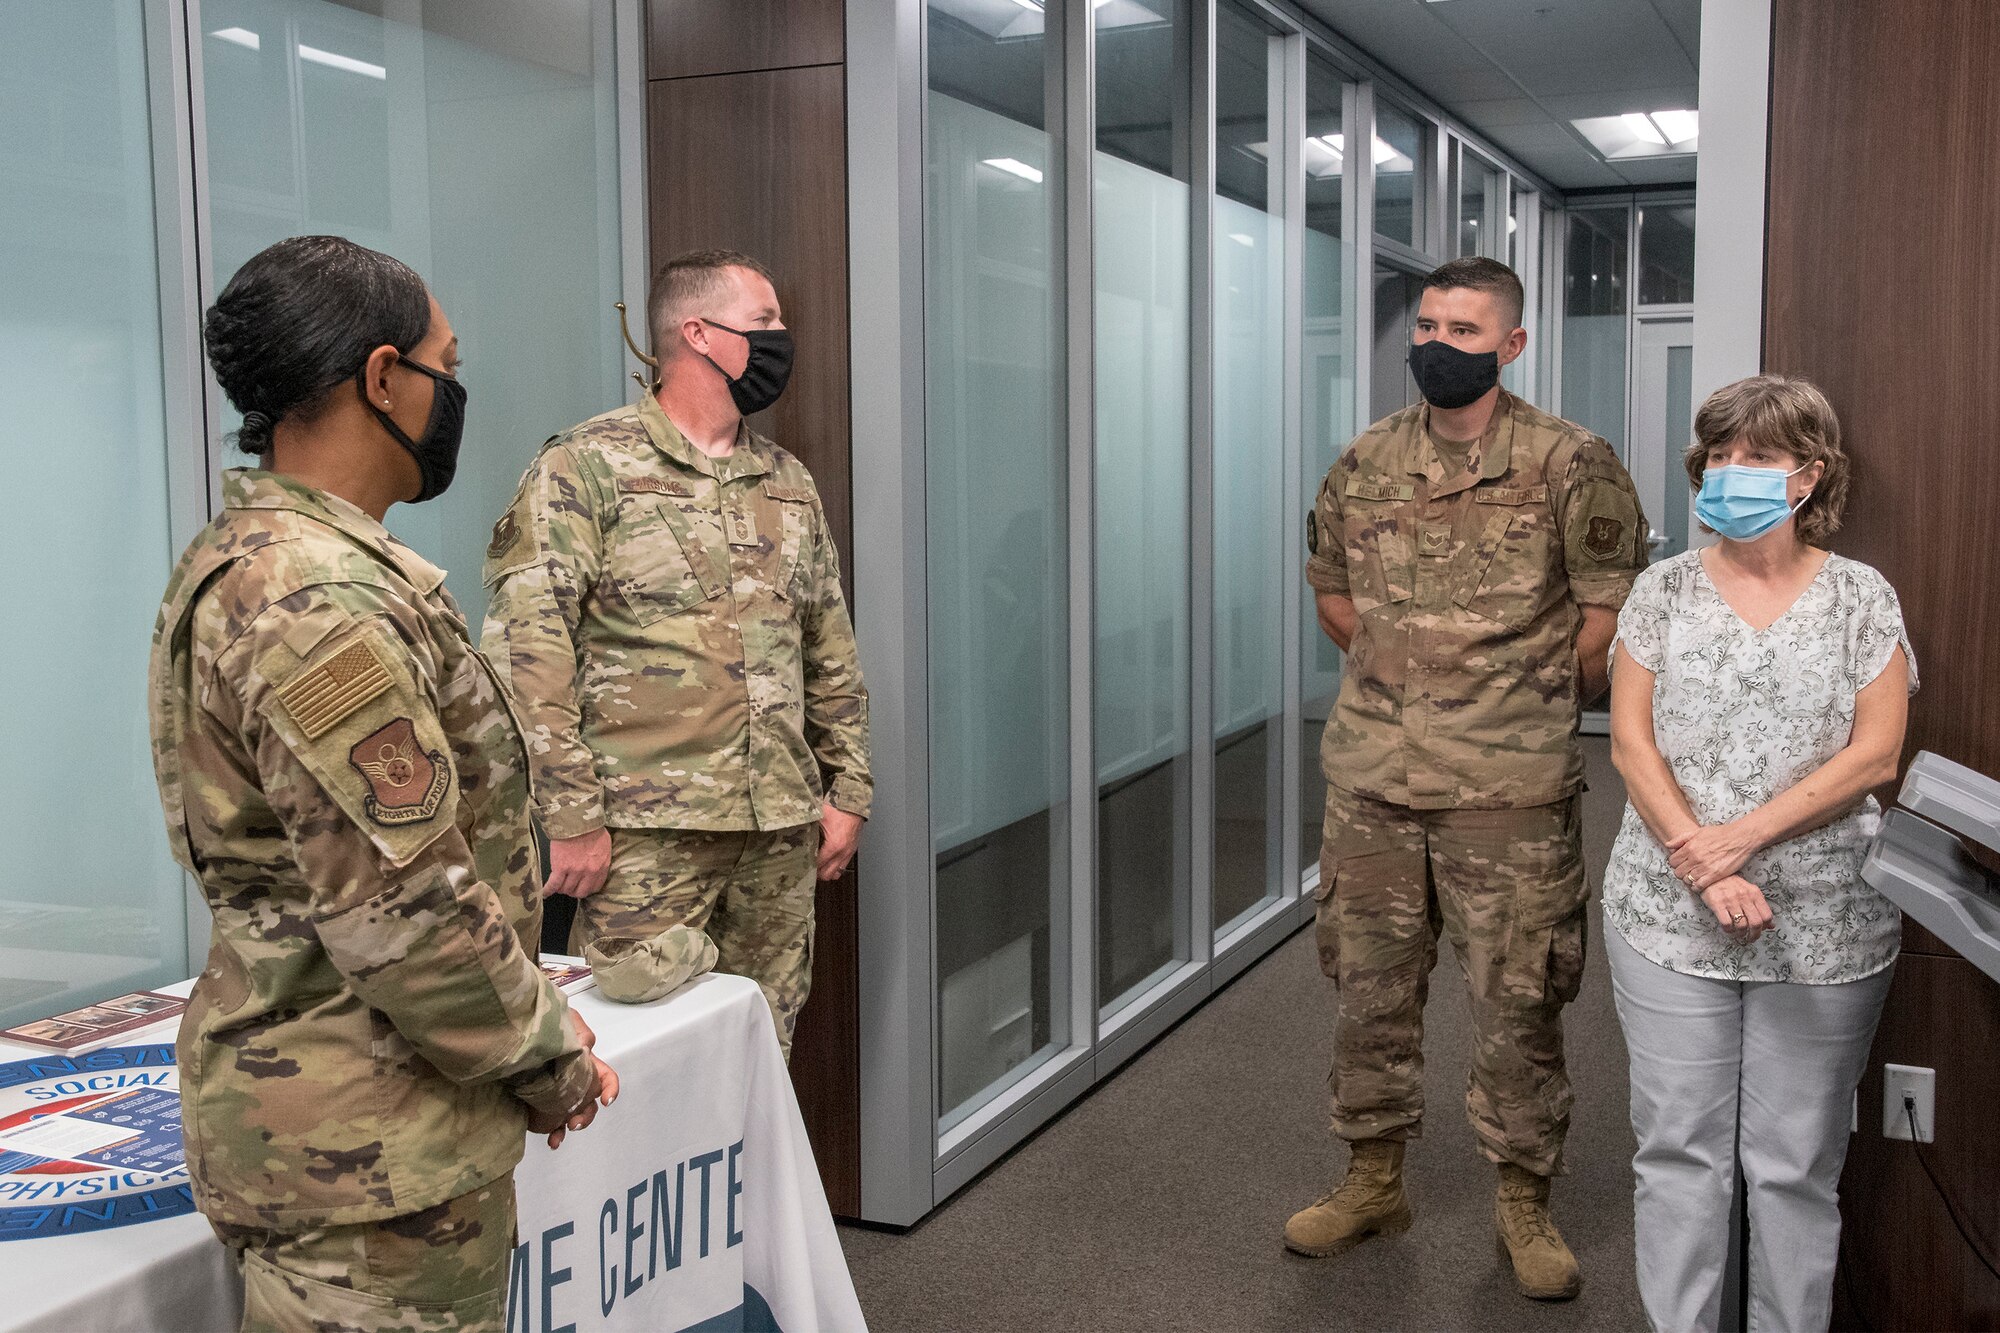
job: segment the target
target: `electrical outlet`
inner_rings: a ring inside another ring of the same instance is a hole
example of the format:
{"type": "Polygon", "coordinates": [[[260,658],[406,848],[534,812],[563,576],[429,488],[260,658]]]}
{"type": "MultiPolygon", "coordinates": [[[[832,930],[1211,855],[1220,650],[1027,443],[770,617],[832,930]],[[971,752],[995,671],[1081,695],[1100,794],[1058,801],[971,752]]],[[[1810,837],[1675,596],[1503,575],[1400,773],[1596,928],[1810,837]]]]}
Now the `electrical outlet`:
{"type": "Polygon", "coordinates": [[[1913,1102],[1918,1142],[1932,1143],[1935,1135],[1934,1111],[1935,1071],[1929,1068],[1892,1064],[1885,1065],[1883,1112],[1883,1132],[1886,1139],[1907,1141],[1911,1139],[1911,1111],[1906,1105],[1906,1098],[1913,1102]]]}

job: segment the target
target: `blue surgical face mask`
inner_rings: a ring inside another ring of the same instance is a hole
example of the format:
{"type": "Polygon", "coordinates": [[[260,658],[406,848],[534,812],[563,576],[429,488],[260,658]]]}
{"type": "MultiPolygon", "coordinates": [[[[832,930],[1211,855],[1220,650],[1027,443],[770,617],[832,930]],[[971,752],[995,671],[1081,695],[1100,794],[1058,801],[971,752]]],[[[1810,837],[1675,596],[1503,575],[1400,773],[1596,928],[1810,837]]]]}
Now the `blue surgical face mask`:
{"type": "Polygon", "coordinates": [[[1778,468],[1733,465],[1707,467],[1695,504],[1696,517],[1705,525],[1731,541],[1748,542],[1767,534],[1791,517],[1812,493],[1808,491],[1795,506],[1788,502],[1786,480],[1807,468],[1810,463],[1788,473],[1778,468]]]}

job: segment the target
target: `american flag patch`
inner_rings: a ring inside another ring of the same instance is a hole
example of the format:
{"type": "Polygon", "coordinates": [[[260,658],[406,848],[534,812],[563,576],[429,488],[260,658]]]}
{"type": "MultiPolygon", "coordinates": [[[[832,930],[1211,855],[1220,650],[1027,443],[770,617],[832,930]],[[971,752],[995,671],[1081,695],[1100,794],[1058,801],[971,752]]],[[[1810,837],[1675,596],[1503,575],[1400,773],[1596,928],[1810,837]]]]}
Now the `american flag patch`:
{"type": "Polygon", "coordinates": [[[278,691],[279,698],[308,740],[316,739],[391,685],[392,677],[366,643],[357,640],[322,662],[302,671],[278,691]]]}

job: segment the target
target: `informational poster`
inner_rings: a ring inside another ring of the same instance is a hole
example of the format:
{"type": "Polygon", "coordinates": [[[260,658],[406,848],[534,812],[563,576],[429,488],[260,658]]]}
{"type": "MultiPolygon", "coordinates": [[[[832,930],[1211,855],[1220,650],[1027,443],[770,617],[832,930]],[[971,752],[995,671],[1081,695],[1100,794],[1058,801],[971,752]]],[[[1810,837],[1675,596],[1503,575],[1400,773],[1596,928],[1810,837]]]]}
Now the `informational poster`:
{"type": "Polygon", "coordinates": [[[97,1231],[192,1212],[194,1205],[184,1158],[180,1095],[172,1044],[115,1047],[81,1054],[52,1054],[0,1065],[0,1241],[97,1231]]]}

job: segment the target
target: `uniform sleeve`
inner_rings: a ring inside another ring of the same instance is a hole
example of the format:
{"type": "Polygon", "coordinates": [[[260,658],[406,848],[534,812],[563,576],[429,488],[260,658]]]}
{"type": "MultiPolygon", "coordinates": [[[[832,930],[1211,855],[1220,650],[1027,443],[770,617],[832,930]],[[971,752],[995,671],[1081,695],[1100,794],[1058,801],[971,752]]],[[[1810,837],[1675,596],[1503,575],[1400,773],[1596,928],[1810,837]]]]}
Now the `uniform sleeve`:
{"type": "Polygon", "coordinates": [[[1648,529],[1632,480],[1606,442],[1594,436],[1586,438],[1565,470],[1555,507],[1562,535],[1565,569],[1572,594],[1579,605],[1618,608],[1623,605],[1639,572],[1646,567],[1648,529]]]}
{"type": "Polygon", "coordinates": [[[599,486],[568,447],[545,448],[528,470],[509,508],[496,524],[483,573],[491,594],[480,646],[509,684],[525,726],[539,822],[552,839],[588,834],[604,825],[604,798],[593,755],[581,736],[578,635],[584,601],[594,589],[602,567],[603,539],[598,517],[604,508],[599,486]]]}
{"type": "Polygon", "coordinates": [[[1313,509],[1308,515],[1306,576],[1309,584],[1316,592],[1346,597],[1350,594],[1342,505],[1345,470],[1337,465],[1324,478],[1313,509]]]}
{"type": "MultiPolygon", "coordinates": [[[[363,1003],[385,1014],[416,1051],[446,1077],[461,1083],[502,1081],[530,1107],[559,1112],[575,1107],[588,1085],[589,1069],[562,998],[524,949],[495,892],[478,878],[472,852],[458,826],[459,779],[434,699],[435,664],[413,642],[427,642],[407,608],[363,614],[318,599],[245,634],[216,672],[215,693],[230,695],[235,724],[310,895],[305,923],[363,1003]]],[[[389,596],[364,588],[349,603],[389,596]]]]}
{"type": "Polygon", "coordinates": [[[854,632],[841,584],[839,555],[818,499],[812,503],[813,542],[811,587],[801,605],[805,735],[825,778],[827,799],[837,808],[866,819],[871,813],[873,788],[868,755],[869,701],[861,672],[854,632]]]}

